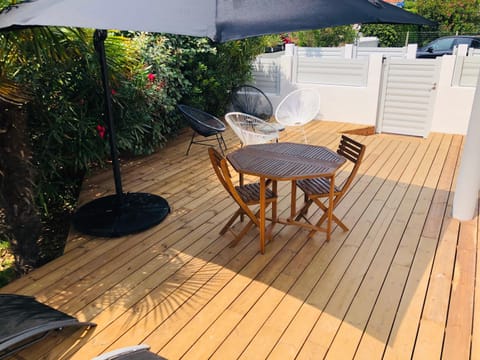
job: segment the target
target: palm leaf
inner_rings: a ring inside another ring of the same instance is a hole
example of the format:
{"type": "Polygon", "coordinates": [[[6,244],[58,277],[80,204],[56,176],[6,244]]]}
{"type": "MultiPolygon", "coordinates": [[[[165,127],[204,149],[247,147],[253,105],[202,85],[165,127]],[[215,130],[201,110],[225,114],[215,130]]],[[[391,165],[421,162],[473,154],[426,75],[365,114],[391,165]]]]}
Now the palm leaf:
{"type": "Polygon", "coordinates": [[[5,78],[0,78],[0,99],[8,103],[19,106],[27,103],[30,99],[30,94],[26,90],[22,88],[15,82],[5,78]]]}

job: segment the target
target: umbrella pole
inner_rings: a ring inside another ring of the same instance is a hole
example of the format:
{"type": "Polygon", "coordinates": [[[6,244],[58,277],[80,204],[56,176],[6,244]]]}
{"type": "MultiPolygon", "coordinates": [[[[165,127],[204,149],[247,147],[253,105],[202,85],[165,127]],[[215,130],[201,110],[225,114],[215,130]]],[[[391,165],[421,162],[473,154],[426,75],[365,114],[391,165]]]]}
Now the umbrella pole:
{"type": "Polygon", "coordinates": [[[83,205],[75,212],[72,221],[77,230],[86,234],[105,237],[117,237],[135,233],[148,229],[160,223],[170,212],[170,207],[166,199],[154,194],[136,192],[130,193],[123,193],[117,147],[116,148],[111,99],[111,92],[109,84],[104,43],[107,36],[107,30],[95,30],[94,37],[95,48],[99,56],[102,74],[102,80],[104,89],[106,122],[108,130],[115,184],[116,194],[106,196],[95,199],[83,205]]]}
{"type": "Polygon", "coordinates": [[[111,155],[114,177],[116,193],[118,195],[120,204],[122,202],[123,192],[120,169],[118,157],[118,151],[116,145],[115,133],[114,129],[112,109],[111,92],[108,76],[108,72],[104,42],[107,37],[107,30],[97,30],[94,33],[94,45],[99,57],[101,70],[103,87],[104,91],[105,113],[107,128],[108,132],[111,155]]]}

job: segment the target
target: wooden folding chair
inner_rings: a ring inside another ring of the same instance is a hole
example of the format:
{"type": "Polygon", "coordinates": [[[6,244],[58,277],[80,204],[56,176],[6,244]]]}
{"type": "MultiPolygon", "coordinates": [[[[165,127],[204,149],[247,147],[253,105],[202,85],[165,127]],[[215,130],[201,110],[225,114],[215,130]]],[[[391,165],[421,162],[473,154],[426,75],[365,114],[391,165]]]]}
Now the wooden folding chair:
{"type": "MultiPolygon", "coordinates": [[[[329,179],[323,178],[301,180],[297,181],[297,185],[304,193],[304,197],[305,201],[303,206],[298,213],[296,220],[298,220],[302,217],[308,221],[306,217],[309,208],[314,202],[324,213],[316,224],[318,228],[327,218],[328,207],[322,202],[322,198],[329,198],[330,183],[329,179]]],[[[366,146],[342,134],[340,143],[337,150],[337,153],[352,162],[354,165],[352,170],[345,182],[339,187],[335,186],[333,205],[333,211],[345,194],[353,181],[357,173],[365,152],[366,146]]],[[[340,226],[344,231],[348,231],[348,228],[339,218],[332,214],[332,220],[340,226]]],[[[315,231],[312,231],[309,236],[313,235],[315,231]]]]}
{"type": "MultiPolygon", "coordinates": [[[[232,178],[228,166],[227,161],[218,151],[213,148],[209,148],[208,151],[212,165],[219,180],[229,194],[239,206],[239,207],[220,232],[221,235],[225,234],[227,230],[231,231],[235,237],[230,246],[235,246],[240,240],[250,229],[254,225],[259,226],[259,210],[254,213],[249,206],[260,205],[260,184],[256,183],[233,185],[232,178]],[[249,218],[249,222],[237,233],[233,231],[232,226],[235,221],[240,215],[242,219],[244,214],[249,218]]],[[[277,215],[277,182],[271,181],[272,189],[266,187],[266,207],[272,205],[272,219],[276,219],[277,215]]]]}

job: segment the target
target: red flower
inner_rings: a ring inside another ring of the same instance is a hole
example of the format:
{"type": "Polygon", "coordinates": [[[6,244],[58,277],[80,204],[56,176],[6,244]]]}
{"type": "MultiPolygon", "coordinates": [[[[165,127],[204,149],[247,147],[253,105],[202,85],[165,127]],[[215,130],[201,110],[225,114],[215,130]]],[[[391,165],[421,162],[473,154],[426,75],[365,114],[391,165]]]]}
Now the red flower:
{"type": "Polygon", "coordinates": [[[152,82],[155,80],[156,76],[155,74],[151,73],[150,72],[147,76],[149,81],[152,82]]]}
{"type": "Polygon", "coordinates": [[[113,96],[117,94],[117,91],[115,89],[111,89],[111,93],[113,96]]]}
{"type": "Polygon", "coordinates": [[[286,35],[282,35],[281,38],[283,43],[285,44],[289,44],[293,43],[292,39],[288,36],[286,35]]]}
{"type": "Polygon", "coordinates": [[[104,138],[106,132],[106,128],[103,126],[99,124],[96,127],[97,132],[101,139],[105,139],[104,138]]]}

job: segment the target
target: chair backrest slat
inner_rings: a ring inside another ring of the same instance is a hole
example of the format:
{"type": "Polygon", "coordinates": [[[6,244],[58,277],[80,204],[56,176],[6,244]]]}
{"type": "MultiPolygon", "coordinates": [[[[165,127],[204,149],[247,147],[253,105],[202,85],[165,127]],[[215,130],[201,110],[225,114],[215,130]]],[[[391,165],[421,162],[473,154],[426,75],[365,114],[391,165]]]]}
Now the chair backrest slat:
{"type": "Polygon", "coordinates": [[[360,160],[361,162],[361,156],[362,158],[365,146],[362,144],[344,135],[343,134],[337,151],[338,154],[343,156],[352,162],[355,163],[360,160]]]}
{"type": "Polygon", "coordinates": [[[342,135],[340,143],[337,152],[339,155],[343,156],[354,164],[354,166],[346,181],[344,183],[341,190],[342,193],[345,193],[353,181],[358,171],[360,165],[363,159],[364,154],[366,149],[365,145],[358,142],[344,135],[342,135]]]}

